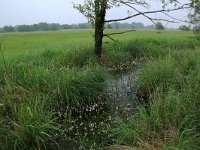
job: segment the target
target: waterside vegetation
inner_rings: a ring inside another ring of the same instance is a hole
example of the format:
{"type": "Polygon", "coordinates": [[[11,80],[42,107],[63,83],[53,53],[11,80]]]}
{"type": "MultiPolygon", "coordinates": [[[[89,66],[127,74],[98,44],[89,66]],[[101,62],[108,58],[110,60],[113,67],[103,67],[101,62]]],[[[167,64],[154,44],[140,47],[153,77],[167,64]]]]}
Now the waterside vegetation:
{"type": "MultiPolygon", "coordinates": [[[[200,89],[199,85],[200,81],[200,47],[199,42],[191,32],[175,31],[164,31],[158,34],[154,31],[149,31],[143,30],[125,34],[122,36],[115,35],[114,38],[119,42],[114,42],[104,38],[104,46],[101,61],[97,61],[93,53],[92,45],[93,41],[89,31],[77,30],[68,31],[15,33],[0,33],[1,46],[0,71],[0,149],[71,149],[186,149],[199,149],[200,145],[200,119],[199,115],[200,111],[200,89]],[[138,77],[136,88],[132,90],[136,96],[129,101],[135,101],[135,105],[130,105],[119,108],[113,108],[112,96],[108,95],[107,88],[108,86],[107,81],[114,78],[114,76],[126,74],[130,72],[134,72],[137,67],[138,77]],[[117,115],[113,113],[113,109],[118,111],[117,115]]],[[[115,31],[107,30],[108,34],[115,31]]]]}

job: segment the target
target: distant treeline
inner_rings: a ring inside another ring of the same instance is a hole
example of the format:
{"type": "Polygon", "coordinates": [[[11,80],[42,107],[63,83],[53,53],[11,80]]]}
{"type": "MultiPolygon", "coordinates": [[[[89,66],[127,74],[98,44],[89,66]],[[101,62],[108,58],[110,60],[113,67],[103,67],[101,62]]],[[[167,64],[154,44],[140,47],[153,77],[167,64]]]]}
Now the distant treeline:
{"type": "MultiPolygon", "coordinates": [[[[67,24],[63,24],[63,25],[56,23],[47,23],[44,22],[36,24],[30,25],[25,25],[9,26],[5,26],[2,28],[0,28],[0,32],[21,32],[38,31],[50,31],[66,29],[92,29],[92,26],[88,23],[70,24],[72,25],[67,24]]],[[[156,27],[153,25],[146,26],[142,23],[138,22],[134,22],[130,23],[115,23],[107,24],[106,23],[105,28],[110,29],[153,29],[156,27]]]]}
{"type": "Polygon", "coordinates": [[[117,29],[155,29],[155,25],[149,25],[145,26],[143,23],[139,22],[125,23],[121,23],[115,22],[117,23],[111,23],[106,25],[106,28],[110,29],[108,28],[117,29]]]}
{"type": "Polygon", "coordinates": [[[45,23],[41,23],[30,25],[25,25],[9,26],[5,26],[2,28],[0,28],[0,32],[21,32],[38,31],[50,31],[66,29],[89,29],[91,28],[90,24],[86,23],[72,24],[71,25],[65,24],[61,25],[57,23],[47,23],[43,22],[45,23]]]}

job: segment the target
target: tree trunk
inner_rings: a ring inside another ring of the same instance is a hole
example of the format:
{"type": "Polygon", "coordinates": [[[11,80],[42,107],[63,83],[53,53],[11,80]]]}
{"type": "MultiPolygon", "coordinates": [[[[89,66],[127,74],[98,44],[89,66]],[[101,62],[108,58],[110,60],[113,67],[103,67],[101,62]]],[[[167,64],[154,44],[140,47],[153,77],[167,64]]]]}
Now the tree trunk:
{"type": "Polygon", "coordinates": [[[103,35],[105,19],[107,4],[107,0],[95,0],[95,46],[94,53],[97,58],[101,58],[102,50],[103,35]]]}
{"type": "Polygon", "coordinates": [[[95,52],[94,52],[96,57],[99,58],[101,57],[102,51],[102,44],[103,40],[102,42],[103,38],[103,31],[102,27],[96,26],[95,29],[95,52]]]}

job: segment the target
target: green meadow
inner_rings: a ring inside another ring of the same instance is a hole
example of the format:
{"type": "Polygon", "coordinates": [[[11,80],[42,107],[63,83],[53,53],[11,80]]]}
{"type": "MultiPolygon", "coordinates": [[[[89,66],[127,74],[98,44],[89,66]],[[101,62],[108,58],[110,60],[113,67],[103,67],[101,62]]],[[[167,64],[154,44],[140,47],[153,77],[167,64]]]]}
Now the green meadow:
{"type": "MultiPolygon", "coordinates": [[[[81,47],[88,47],[92,48],[93,44],[93,31],[91,30],[63,30],[61,31],[36,32],[10,33],[1,33],[0,36],[0,40],[3,47],[3,50],[6,57],[11,57],[19,55],[30,55],[34,54],[34,55],[45,50],[62,51],[62,50],[71,49],[78,49],[81,47]]],[[[157,34],[156,31],[152,31],[148,30],[147,31],[143,30],[139,31],[140,30],[124,34],[122,35],[124,36],[119,35],[115,35],[113,36],[116,40],[123,41],[129,41],[135,39],[147,38],[164,40],[166,42],[170,40],[172,38],[176,40],[184,40],[188,39],[193,38],[193,33],[191,32],[169,31],[165,31],[160,34],[157,34]]],[[[121,31],[119,30],[108,30],[105,32],[111,33],[121,31]]],[[[111,42],[109,39],[105,37],[105,41],[111,42]]]]}
{"type": "MultiPolygon", "coordinates": [[[[105,37],[103,47],[103,54],[101,60],[97,61],[93,55],[93,47],[94,43],[92,30],[64,30],[60,31],[11,33],[0,33],[0,40],[1,45],[0,54],[0,149],[7,150],[13,149],[18,150],[53,149],[63,150],[70,149],[106,149],[110,150],[125,149],[151,150],[158,149],[198,150],[200,146],[200,85],[200,43],[195,37],[192,32],[174,31],[163,31],[159,33],[153,30],[141,30],[113,36],[116,42],[105,37]],[[128,86],[131,90],[125,93],[131,95],[128,99],[129,104],[125,103],[126,99],[120,91],[128,86]],[[118,84],[114,84],[113,91],[107,91],[111,86],[110,82],[119,82],[119,77],[127,80],[120,80],[122,87],[118,84]],[[133,80],[128,80],[133,73],[137,75],[133,80]],[[120,101],[114,97],[121,97],[120,101]]],[[[111,33],[116,32],[120,30],[107,30],[104,32],[111,33]]]]}

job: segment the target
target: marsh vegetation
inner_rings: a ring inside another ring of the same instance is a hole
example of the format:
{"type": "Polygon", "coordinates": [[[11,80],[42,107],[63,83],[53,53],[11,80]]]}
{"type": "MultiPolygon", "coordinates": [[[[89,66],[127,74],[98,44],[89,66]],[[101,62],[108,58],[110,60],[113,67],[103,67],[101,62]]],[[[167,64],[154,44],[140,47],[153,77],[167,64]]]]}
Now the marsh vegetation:
{"type": "MultiPolygon", "coordinates": [[[[112,42],[105,38],[101,61],[98,63],[93,55],[93,51],[91,45],[93,41],[88,30],[69,31],[16,33],[4,33],[0,34],[0,40],[2,45],[0,62],[0,149],[25,149],[115,149],[119,148],[134,149],[199,149],[200,145],[200,120],[199,116],[200,110],[200,85],[200,45],[191,32],[163,31],[160,35],[153,31],[145,31],[143,30],[132,33],[127,33],[122,36],[114,35],[118,42],[112,42]]],[[[107,30],[108,34],[114,30],[107,30]]]]}

